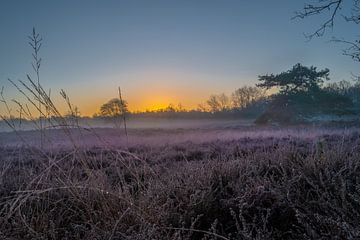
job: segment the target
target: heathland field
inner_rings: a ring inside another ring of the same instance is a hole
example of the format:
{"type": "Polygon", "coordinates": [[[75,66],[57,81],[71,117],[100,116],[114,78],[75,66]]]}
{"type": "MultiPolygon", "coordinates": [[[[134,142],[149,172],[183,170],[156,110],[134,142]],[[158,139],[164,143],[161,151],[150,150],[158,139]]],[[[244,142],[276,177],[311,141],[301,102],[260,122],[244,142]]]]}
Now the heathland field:
{"type": "Polygon", "coordinates": [[[44,132],[44,144],[40,145],[40,133],[36,131],[27,131],[16,133],[0,133],[0,239],[356,239],[360,238],[360,128],[326,128],[305,126],[279,129],[272,127],[261,128],[249,127],[161,129],[129,129],[127,139],[123,129],[51,130],[44,132]]]}
{"type": "Polygon", "coordinates": [[[235,1],[229,0],[186,1],[182,0],[58,1],[0,1],[0,137],[0,240],[253,240],[360,239],[360,37],[360,0],[235,1]]]}

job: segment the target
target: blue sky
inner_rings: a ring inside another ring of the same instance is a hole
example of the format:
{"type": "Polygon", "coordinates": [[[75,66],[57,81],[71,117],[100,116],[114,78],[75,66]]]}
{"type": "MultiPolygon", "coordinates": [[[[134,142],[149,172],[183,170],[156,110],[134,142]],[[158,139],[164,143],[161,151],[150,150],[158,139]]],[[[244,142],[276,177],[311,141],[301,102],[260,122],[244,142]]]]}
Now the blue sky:
{"type": "Polygon", "coordinates": [[[26,73],[31,72],[31,50],[27,44],[27,38],[34,25],[43,37],[41,80],[45,88],[51,88],[56,101],[60,101],[57,94],[62,87],[84,114],[92,114],[104,101],[117,96],[117,86],[121,86],[132,110],[161,107],[169,103],[181,103],[186,107],[194,107],[213,93],[230,93],[238,87],[256,83],[258,75],[285,71],[298,62],[330,69],[332,80],[351,79],[351,72],[357,73],[358,64],[341,54],[343,46],[327,42],[334,36],[352,39],[357,35],[356,26],[346,23],[339,17],[334,29],[328,32],[324,37],[307,41],[303,34],[316,29],[323,18],[317,17],[305,20],[290,20],[295,11],[302,8],[304,1],[296,0],[257,0],[252,1],[238,0],[177,0],[142,0],[94,1],[66,0],[58,1],[36,0],[32,1],[2,0],[0,4],[0,82],[6,89],[6,95],[10,98],[18,97],[17,92],[8,85],[6,78],[24,79],[26,73]]]}

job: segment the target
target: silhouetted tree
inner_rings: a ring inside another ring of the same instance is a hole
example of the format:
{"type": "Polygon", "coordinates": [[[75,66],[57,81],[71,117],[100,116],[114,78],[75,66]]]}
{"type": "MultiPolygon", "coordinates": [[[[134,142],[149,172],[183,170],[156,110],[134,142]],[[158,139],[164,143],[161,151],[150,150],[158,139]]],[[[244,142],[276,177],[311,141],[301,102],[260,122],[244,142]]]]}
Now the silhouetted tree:
{"type": "Polygon", "coordinates": [[[162,112],[174,113],[178,110],[176,108],[173,104],[169,104],[165,109],[161,109],[164,111],[162,112]]]}
{"type": "Polygon", "coordinates": [[[216,95],[211,95],[207,101],[208,102],[206,102],[209,107],[210,111],[212,112],[216,112],[220,111],[221,107],[220,109],[220,102],[219,104],[218,99],[216,95]]]}
{"type": "Polygon", "coordinates": [[[206,104],[202,103],[201,103],[199,104],[198,105],[198,106],[196,110],[200,112],[208,112],[209,110],[206,104]]]}
{"type": "Polygon", "coordinates": [[[291,70],[275,75],[275,74],[259,76],[259,80],[261,83],[257,86],[267,89],[274,87],[279,88],[279,93],[272,96],[271,101],[264,113],[255,121],[258,123],[266,123],[270,122],[289,123],[302,121],[311,116],[319,114],[343,114],[350,113],[349,109],[352,105],[351,99],[335,92],[325,91],[322,87],[324,81],[329,79],[329,71],[328,69],[317,71],[315,67],[305,67],[300,64],[296,64],[291,70]]]}
{"type": "Polygon", "coordinates": [[[209,106],[210,111],[214,113],[216,112],[220,112],[229,110],[231,107],[229,97],[222,93],[223,94],[215,95],[211,95],[207,101],[207,105],[209,106]]]}
{"type": "Polygon", "coordinates": [[[347,97],[351,99],[353,103],[355,112],[360,113],[360,77],[357,81],[353,82],[346,81],[344,80],[339,82],[331,83],[326,86],[325,90],[331,93],[336,93],[347,97]]]}
{"type": "Polygon", "coordinates": [[[232,107],[239,110],[244,109],[265,97],[265,92],[261,89],[257,87],[247,86],[245,86],[238,89],[233,92],[231,97],[232,103],[232,107]]]}
{"type": "Polygon", "coordinates": [[[128,112],[127,102],[126,101],[122,101],[119,99],[115,98],[110,100],[109,101],[101,106],[100,111],[100,116],[103,117],[114,118],[119,117],[128,112]]]}
{"type": "Polygon", "coordinates": [[[220,104],[220,109],[221,111],[225,111],[229,110],[231,106],[230,103],[229,97],[223,93],[217,96],[217,97],[220,104]]]}
{"type": "Polygon", "coordinates": [[[259,76],[259,81],[262,82],[256,85],[262,88],[269,89],[275,87],[279,88],[281,93],[293,93],[297,91],[307,91],[313,89],[318,89],[322,85],[324,81],[329,79],[329,69],[325,69],[317,72],[317,68],[312,66],[308,67],[302,65],[299,63],[292,67],[292,69],[282,73],[275,75],[272,74],[259,76]]]}

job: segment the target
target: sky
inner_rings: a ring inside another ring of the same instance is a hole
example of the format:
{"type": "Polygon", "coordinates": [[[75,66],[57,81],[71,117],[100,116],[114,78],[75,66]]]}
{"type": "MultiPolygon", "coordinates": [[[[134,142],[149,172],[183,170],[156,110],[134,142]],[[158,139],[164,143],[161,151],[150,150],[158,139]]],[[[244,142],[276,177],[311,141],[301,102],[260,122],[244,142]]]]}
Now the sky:
{"type": "MultiPolygon", "coordinates": [[[[31,64],[31,48],[27,45],[27,38],[34,26],[43,38],[43,44],[40,54],[43,60],[40,71],[41,83],[45,89],[50,89],[55,102],[64,110],[64,105],[58,92],[62,89],[66,91],[74,105],[78,106],[83,115],[91,115],[98,110],[101,104],[117,96],[117,87],[120,86],[131,110],[154,109],[180,103],[186,108],[196,108],[197,104],[206,101],[210,94],[230,93],[243,85],[253,85],[257,83],[258,75],[286,71],[297,63],[330,69],[332,81],[337,81],[351,78],[351,73],[358,73],[358,64],[340,53],[344,47],[328,41],[334,36],[352,40],[358,32],[355,26],[344,21],[340,16],[333,30],[328,31],[324,37],[308,41],[303,35],[316,29],[324,18],[318,17],[302,20],[291,20],[295,11],[301,10],[305,2],[301,0],[162,0],[66,0],[59,1],[37,0],[0,0],[0,87],[4,86],[4,94],[7,99],[21,99],[20,95],[9,83],[7,79],[26,79],[26,73],[33,75],[31,64]]],[[[4,106],[0,106],[0,113],[5,111],[4,106]]]]}

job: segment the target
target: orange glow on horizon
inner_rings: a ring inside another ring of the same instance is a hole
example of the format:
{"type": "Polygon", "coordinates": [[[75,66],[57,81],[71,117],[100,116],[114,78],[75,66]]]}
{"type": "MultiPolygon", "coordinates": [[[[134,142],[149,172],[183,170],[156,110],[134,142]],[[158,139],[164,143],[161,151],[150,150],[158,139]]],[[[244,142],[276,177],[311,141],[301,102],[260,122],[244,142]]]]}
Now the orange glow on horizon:
{"type": "MultiPolygon", "coordinates": [[[[126,100],[128,103],[128,108],[130,112],[139,112],[154,111],[158,110],[165,109],[171,104],[174,108],[178,108],[179,104],[181,104],[182,109],[189,110],[197,108],[198,104],[203,101],[194,98],[187,99],[187,101],[182,101],[173,96],[163,96],[157,95],[152,97],[142,95],[144,96],[140,99],[135,96],[130,96],[126,100]]],[[[77,102],[80,104],[75,105],[79,107],[82,116],[90,116],[90,117],[99,112],[101,105],[111,99],[111,97],[105,100],[101,99],[93,99],[89,102],[85,101],[77,102]]],[[[63,111],[66,112],[66,110],[63,111]]]]}
{"type": "MultiPolygon", "coordinates": [[[[153,103],[147,103],[140,106],[131,106],[129,103],[129,111],[132,112],[138,112],[155,111],[163,109],[166,109],[171,104],[174,108],[178,108],[179,103],[175,102],[155,102],[153,103]]],[[[85,116],[90,117],[99,112],[99,110],[101,105],[100,105],[93,108],[83,108],[82,112],[80,107],[81,116],[85,116]]],[[[188,111],[194,109],[198,106],[196,104],[192,106],[184,106],[184,105],[180,103],[183,109],[188,111]]]]}
{"type": "Polygon", "coordinates": [[[88,85],[84,88],[83,84],[75,87],[69,95],[74,97],[72,102],[79,107],[82,116],[92,116],[99,112],[100,106],[113,98],[118,98],[117,88],[121,85],[123,99],[127,101],[129,112],[137,112],[154,111],[167,108],[170,104],[177,109],[180,103],[181,107],[186,110],[196,109],[198,105],[205,102],[211,94],[215,94],[224,92],[229,94],[229,90],[223,87],[219,81],[215,81],[215,84],[207,84],[208,79],[212,79],[213,76],[204,75],[188,72],[159,70],[150,69],[135,72],[125,76],[118,74],[105,77],[103,81],[109,83],[99,86],[94,80],[92,85],[88,85]],[[83,94],[77,94],[80,87],[83,94]],[[86,93],[93,93],[96,88],[96,95],[86,93]]]}

